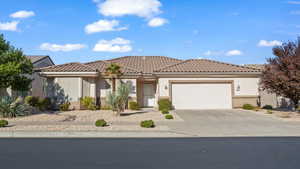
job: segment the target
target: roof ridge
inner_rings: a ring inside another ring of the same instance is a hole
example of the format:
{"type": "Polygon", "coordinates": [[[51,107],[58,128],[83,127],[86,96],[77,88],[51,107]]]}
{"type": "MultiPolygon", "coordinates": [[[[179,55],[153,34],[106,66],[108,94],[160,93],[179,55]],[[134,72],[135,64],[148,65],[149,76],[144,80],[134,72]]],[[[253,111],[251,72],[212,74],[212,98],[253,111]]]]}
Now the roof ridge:
{"type": "Polygon", "coordinates": [[[70,62],[68,63],[62,64],[49,66],[38,69],[41,70],[45,70],[51,68],[49,69],[53,68],[62,67],[63,66],[75,64],[90,68],[91,69],[96,71],[98,70],[90,66],[83,64],[79,62],[70,62]]]}
{"type": "Polygon", "coordinates": [[[258,69],[257,69],[245,66],[234,64],[223,62],[214,60],[206,59],[193,59],[196,60],[204,60],[215,63],[223,64],[236,67],[241,68],[246,68],[254,70],[260,70],[258,69]]]}
{"type": "Polygon", "coordinates": [[[168,65],[159,69],[155,70],[154,71],[154,72],[158,72],[164,69],[179,65],[185,63],[192,61],[194,59],[187,59],[189,60],[184,60],[180,62],[174,64],[168,65]]]}
{"type": "MultiPolygon", "coordinates": [[[[118,63],[121,67],[133,70],[134,71],[142,73],[141,72],[143,71],[130,67],[126,66],[122,64],[118,63]]],[[[110,64],[112,63],[108,63],[108,61],[106,60],[102,61],[108,64],[110,64]]]]}

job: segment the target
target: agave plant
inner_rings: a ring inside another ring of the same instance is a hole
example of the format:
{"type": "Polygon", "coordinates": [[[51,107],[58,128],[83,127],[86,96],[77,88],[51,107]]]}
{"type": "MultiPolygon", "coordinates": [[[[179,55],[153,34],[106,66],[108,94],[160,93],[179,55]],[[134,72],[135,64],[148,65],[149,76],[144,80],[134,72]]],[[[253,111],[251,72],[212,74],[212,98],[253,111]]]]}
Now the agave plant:
{"type": "Polygon", "coordinates": [[[4,97],[0,99],[0,114],[2,117],[9,118],[13,118],[15,117],[29,115],[30,113],[30,107],[25,104],[24,104],[23,100],[19,98],[15,100],[10,97],[4,97]]]}
{"type": "Polygon", "coordinates": [[[126,84],[122,84],[118,87],[117,92],[118,93],[112,92],[109,93],[107,98],[107,102],[112,108],[112,110],[116,112],[119,116],[122,111],[123,113],[127,104],[130,91],[130,86],[129,86],[126,84]]]}

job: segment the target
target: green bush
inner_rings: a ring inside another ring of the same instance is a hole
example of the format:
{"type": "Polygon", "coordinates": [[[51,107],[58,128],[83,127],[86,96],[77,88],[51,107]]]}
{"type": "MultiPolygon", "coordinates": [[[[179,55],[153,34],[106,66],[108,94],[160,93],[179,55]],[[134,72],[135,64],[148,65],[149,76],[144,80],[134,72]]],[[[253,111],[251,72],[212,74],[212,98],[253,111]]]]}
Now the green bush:
{"type": "Polygon", "coordinates": [[[267,110],[267,112],[265,113],[269,114],[273,114],[273,111],[271,110],[267,110]]]}
{"type": "Polygon", "coordinates": [[[107,122],[103,119],[99,120],[98,119],[95,123],[95,126],[98,127],[103,127],[107,126],[107,122]]]}
{"type": "Polygon", "coordinates": [[[30,110],[29,106],[23,103],[22,99],[18,99],[14,100],[10,97],[3,97],[1,98],[0,99],[0,116],[7,118],[13,118],[15,117],[28,115],[31,113],[30,110]]]}
{"type": "Polygon", "coordinates": [[[66,102],[62,104],[59,106],[60,111],[69,111],[69,108],[71,104],[69,103],[71,102],[66,102]]]}
{"type": "Polygon", "coordinates": [[[255,107],[253,105],[249,104],[244,104],[243,107],[243,109],[248,110],[254,110],[255,107]]]}
{"type": "Polygon", "coordinates": [[[102,106],[100,109],[103,110],[112,110],[111,106],[107,105],[102,106]]]}
{"type": "Polygon", "coordinates": [[[272,110],[274,108],[270,105],[267,105],[263,106],[263,109],[272,110]]]}
{"type": "Polygon", "coordinates": [[[161,110],[162,114],[169,114],[169,110],[168,109],[165,109],[161,110]]]}
{"type": "Polygon", "coordinates": [[[130,101],[129,104],[129,109],[132,110],[139,110],[140,109],[138,103],[134,101],[130,101]]]}
{"type": "Polygon", "coordinates": [[[0,120],[0,128],[5,127],[8,125],[8,121],[4,120],[0,120]]]}
{"type": "Polygon", "coordinates": [[[38,107],[39,109],[44,111],[45,110],[50,110],[52,107],[51,99],[49,98],[43,98],[45,99],[41,98],[40,98],[38,103],[38,107]]]}
{"type": "Polygon", "coordinates": [[[80,102],[82,106],[86,109],[91,110],[96,110],[96,106],[95,103],[94,98],[86,96],[86,97],[80,99],[80,102]]]}
{"type": "Polygon", "coordinates": [[[172,110],[172,104],[170,100],[168,99],[160,99],[158,102],[159,109],[160,111],[163,110],[172,110]]]}
{"type": "Polygon", "coordinates": [[[140,124],[141,127],[146,128],[154,128],[155,126],[155,125],[153,120],[145,120],[146,121],[142,121],[140,124]]]}
{"type": "Polygon", "coordinates": [[[33,107],[38,107],[39,105],[39,97],[31,96],[27,96],[25,99],[25,103],[33,107]]]}
{"type": "Polygon", "coordinates": [[[174,119],[174,118],[171,114],[167,114],[166,116],[165,114],[165,119],[174,119]]]}

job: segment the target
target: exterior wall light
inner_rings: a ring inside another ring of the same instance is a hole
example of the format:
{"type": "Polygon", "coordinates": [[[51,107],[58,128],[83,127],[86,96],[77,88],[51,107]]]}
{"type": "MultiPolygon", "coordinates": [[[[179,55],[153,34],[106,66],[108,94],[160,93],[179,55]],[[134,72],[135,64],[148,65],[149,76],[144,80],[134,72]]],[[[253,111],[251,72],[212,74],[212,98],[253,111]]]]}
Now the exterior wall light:
{"type": "Polygon", "coordinates": [[[240,89],[240,85],[238,85],[236,91],[238,91],[239,93],[240,89]]]}

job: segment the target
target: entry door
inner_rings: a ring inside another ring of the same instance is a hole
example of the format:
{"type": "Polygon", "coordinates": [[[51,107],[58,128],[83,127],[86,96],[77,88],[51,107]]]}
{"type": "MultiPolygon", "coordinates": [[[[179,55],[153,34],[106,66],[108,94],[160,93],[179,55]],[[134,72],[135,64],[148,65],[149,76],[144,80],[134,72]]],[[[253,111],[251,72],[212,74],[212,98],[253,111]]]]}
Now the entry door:
{"type": "Polygon", "coordinates": [[[155,91],[154,84],[144,84],[143,91],[144,97],[143,101],[144,107],[154,107],[155,103],[155,91]]]}

